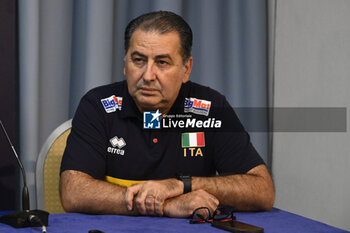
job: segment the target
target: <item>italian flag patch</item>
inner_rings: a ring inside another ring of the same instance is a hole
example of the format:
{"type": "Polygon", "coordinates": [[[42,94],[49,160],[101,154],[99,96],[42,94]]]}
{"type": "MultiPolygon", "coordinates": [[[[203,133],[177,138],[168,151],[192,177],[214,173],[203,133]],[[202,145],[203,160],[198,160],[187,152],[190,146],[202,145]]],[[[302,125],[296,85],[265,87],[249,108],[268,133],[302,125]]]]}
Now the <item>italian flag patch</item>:
{"type": "Polygon", "coordinates": [[[203,147],[205,146],[204,133],[205,132],[199,132],[197,133],[182,133],[182,146],[183,148],[188,147],[203,147]]]}

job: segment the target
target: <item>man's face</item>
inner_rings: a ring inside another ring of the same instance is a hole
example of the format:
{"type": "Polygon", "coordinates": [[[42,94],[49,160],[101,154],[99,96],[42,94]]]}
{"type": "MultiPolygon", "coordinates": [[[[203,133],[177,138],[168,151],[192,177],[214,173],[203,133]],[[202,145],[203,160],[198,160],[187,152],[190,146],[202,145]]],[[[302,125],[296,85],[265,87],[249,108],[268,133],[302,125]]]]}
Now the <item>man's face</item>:
{"type": "Polygon", "coordinates": [[[156,32],[145,32],[138,28],[133,34],[130,41],[130,45],[125,58],[124,74],[126,77],[129,92],[141,112],[149,110],[154,110],[159,109],[164,115],[168,112],[176,99],[182,84],[188,80],[192,66],[192,57],[189,58],[184,66],[181,54],[180,38],[178,32],[171,32],[164,34],[160,34],[156,32]]]}

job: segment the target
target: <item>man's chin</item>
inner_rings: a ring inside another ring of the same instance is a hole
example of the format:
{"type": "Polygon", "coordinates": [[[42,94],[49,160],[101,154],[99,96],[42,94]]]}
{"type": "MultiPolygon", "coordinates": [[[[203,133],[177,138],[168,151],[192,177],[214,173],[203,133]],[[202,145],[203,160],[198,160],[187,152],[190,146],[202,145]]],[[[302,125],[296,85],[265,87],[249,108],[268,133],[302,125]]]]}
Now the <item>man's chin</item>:
{"type": "Polygon", "coordinates": [[[140,100],[139,99],[137,106],[138,104],[139,108],[143,109],[143,111],[151,111],[155,110],[160,109],[160,101],[150,100],[145,100],[144,98],[140,100]]]}

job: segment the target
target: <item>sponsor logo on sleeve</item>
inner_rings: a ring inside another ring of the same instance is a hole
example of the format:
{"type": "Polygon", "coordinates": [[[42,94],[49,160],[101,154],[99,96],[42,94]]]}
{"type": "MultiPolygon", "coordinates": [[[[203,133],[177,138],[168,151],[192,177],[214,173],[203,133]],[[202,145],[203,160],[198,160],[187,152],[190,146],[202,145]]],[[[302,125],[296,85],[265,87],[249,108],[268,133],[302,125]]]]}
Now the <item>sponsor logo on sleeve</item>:
{"type": "Polygon", "coordinates": [[[109,113],[115,112],[117,110],[121,110],[122,106],[122,97],[117,97],[114,95],[113,95],[109,97],[104,99],[101,99],[101,102],[106,112],[109,113]]]}
{"type": "Polygon", "coordinates": [[[192,98],[185,98],[184,107],[184,111],[185,113],[189,112],[194,113],[199,115],[203,115],[208,116],[209,114],[210,109],[211,105],[211,101],[194,98],[190,97],[192,98]]]}

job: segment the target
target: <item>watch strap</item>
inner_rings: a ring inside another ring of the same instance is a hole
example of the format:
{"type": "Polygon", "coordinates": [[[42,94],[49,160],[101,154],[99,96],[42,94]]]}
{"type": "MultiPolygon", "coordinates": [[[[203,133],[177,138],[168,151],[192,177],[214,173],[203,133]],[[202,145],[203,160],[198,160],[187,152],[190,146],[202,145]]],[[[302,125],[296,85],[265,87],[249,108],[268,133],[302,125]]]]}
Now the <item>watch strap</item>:
{"type": "Polygon", "coordinates": [[[184,194],[192,191],[192,177],[190,176],[185,176],[181,175],[177,178],[182,181],[184,185],[184,190],[183,192],[184,194]]]}

